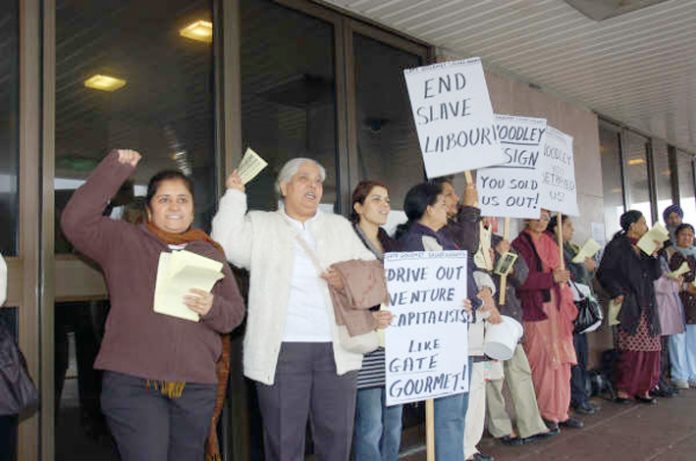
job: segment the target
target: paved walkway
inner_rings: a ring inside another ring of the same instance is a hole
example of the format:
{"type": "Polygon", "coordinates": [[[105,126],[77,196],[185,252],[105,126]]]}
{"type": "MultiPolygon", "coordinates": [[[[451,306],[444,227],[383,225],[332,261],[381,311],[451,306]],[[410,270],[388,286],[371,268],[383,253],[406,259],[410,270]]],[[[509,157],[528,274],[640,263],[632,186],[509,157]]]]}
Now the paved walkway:
{"type": "MultiPolygon", "coordinates": [[[[632,404],[628,405],[618,405],[604,400],[592,400],[603,407],[597,415],[580,417],[585,423],[585,428],[578,430],[566,429],[559,435],[549,440],[519,447],[506,447],[490,438],[485,438],[478,447],[485,453],[495,456],[496,461],[521,461],[542,460],[547,461],[569,460],[646,461],[660,460],[671,461],[696,461],[696,389],[682,391],[677,397],[659,399],[657,405],[632,404]]],[[[401,458],[407,461],[425,461],[424,450],[401,458]]]]}

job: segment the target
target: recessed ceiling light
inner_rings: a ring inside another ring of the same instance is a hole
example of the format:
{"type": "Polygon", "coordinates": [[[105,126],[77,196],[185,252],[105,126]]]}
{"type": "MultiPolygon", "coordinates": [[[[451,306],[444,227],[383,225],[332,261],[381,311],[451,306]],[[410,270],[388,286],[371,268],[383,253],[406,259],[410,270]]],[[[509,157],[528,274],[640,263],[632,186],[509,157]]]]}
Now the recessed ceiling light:
{"type": "Polygon", "coordinates": [[[86,87],[103,91],[113,92],[121,88],[126,85],[126,81],[118,78],[106,75],[96,74],[84,81],[84,86],[86,87]]]}
{"type": "Polygon", "coordinates": [[[628,160],[628,165],[634,166],[636,165],[640,165],[645,163],[645,160],[641,158],[634,158],[628,160]]]}
{"type": "Polygon", "coordinates": [[[210,43],[213,39],[213,25],[211,22],[203,20],[198,20],[188,25],[180,30],[180,35],[190,39],[210,43]]]}

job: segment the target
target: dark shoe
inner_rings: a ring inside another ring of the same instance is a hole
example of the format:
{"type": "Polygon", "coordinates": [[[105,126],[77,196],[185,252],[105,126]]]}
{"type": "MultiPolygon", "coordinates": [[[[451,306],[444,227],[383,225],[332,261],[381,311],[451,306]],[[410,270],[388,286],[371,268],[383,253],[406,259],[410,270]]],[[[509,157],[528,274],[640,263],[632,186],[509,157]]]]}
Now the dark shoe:
{"type": "Polygon", "coordinates": [[[589,403],[590,402],[585,402],[581,404],[574,407],[574,411],[580,414],[589,415],[595,414],[597,412],[597,408],[589,403]]]}
{"type": "Polygon", "coordinates": [[[518,437],[515,437],[509,435],[496,439],[499,441],[503,444],[507,446],[519,446],[525,444],[524,440],[518,437]]]}
{"type": "Polygon", "coordinates": [[[615,403],[624,405],[629,404],[632,402],[631,399],[627,398],[620,397],[616,397],[613,401],[615,403]]]}
{"type": "Polygon", "coordinates": [[[584,423],[581,421],[577,419],[571,417],[564,421],[559,422],[558,425],[562,427],[573,429],[579,429],[584,427],[584,423]]]}
{"type": "Polygon", "coordinates": [[[657,400],[653,397],[635,396],[636,401],[640,403],[651,405],[657,404],[657,400]]]}
{"type": "Polygon", "coordinates": [[[679,392],[675,389],[669,388],[656,387],[656,388],[650,391],[650,395],[654,397],[659,397],[670,398],[675,396],[679,392]]]}
{"type": "Polygon", "coordinates": [[[494,461],[494,457],[489,455],[485,455],[481,453],[475,453],[473,456],[472,460],[475,461],[494,461]]]}
{"type": "Polygon", "coordinates": [[[558,423],[546,420],[543,420],[545,424],[550,431],[560,431],[558,423]]]}
{"type": "Polygon", "coordinates": [[[537,434],[521,439],[523,444],[533,443],[551,438],[559,434],[560,434],[560,430],[557,426],[554,430],[550,430],[547,432],[537,434]]]}

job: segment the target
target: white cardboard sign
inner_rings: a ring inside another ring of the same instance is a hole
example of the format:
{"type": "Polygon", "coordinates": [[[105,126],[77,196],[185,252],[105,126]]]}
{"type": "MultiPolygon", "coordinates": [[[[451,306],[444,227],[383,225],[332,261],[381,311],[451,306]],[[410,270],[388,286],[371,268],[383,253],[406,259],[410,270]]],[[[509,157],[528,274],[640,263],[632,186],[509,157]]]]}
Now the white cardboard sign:
{"type": "Polygon", "coordinates": [[[389,308],[394,315],[392,323],[385,331],[387,406],[436,398],[468,391],[468,315],[463,307],[463,301],[466,297],[467,277],[467,251],[442,251],[434,252],[386,253],[384,262],[389,296],[389,308]]]}
{"type": "Polygon", "coordinates": [[[495,136],[493,111],[480,58],[472,58],[465,60],[440,63],[417,68],[404,70],[406,82],[427,176],[432,178],[503,163],[505,159],[495,136]]]}
{"type": "Polygon", "coordinates": [[[540,215],[540,186],[541,182],[540,157],[544,147],[547,124],[546,119],[503,115],[496,115],[496,134],[506,160],[504,164],[477,170],[477,185],[482,216],[487,216],[537,219],[540,215]]]}
{"type": "Polygon", "coordinates": [[[553,211],[573,216],[579,216],[574,168],[573,137],[553,127],[548,124],[546,134],[545,145],[542,153],[540,166],[541,170],[541,180],[540,203],[541,207],[553,211]]]}

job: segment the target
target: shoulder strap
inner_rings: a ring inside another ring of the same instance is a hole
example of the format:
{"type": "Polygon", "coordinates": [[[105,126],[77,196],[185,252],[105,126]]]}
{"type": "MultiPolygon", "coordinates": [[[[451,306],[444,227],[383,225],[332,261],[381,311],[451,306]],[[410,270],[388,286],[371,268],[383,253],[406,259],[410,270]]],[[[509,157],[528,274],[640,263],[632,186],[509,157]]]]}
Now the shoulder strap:
{"type": "Polygon", "coordinates": [[[296,241],[297,242],[314,265],[317,272],[320,275],[325,272],[318,257],[314,251],[310,247],[305,240],[289,222],[283,216],[283,220],[288,227],[292,233],[296,241]]]}

